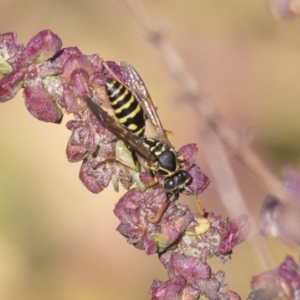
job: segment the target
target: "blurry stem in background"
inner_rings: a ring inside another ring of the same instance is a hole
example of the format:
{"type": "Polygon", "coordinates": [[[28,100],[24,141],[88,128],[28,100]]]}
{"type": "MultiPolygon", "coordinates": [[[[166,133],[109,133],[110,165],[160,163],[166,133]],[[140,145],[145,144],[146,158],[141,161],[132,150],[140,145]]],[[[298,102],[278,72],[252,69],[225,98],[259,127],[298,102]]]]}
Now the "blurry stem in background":
{"type": "Polygon", "coordinates": [[[250,224],[255,224],[251,229],[249,237],[251,244],[260,260],[262,265],[265,270],[274,268],[269,252],[259,232],[258,227],[253,217],[245,203],[243,196],[240,191],[226,153],[220,140],[215,134],[211,134],[211,130],[207,130],[204,134],[205,147],[203,147],[211,170],[215,180],[222,203],[227,209],[231,218],[234,218],[242,212],[247,212],[249,218],[250,224]]]}
{"type": "Polygon", "coordinates": [[[153,22],[142,4],[139,0],[120,0],[127,8],[149,41],[155,48],[160,55],[167,68],[178,81],[186,96],[196,113],[203,116],[206,123],[209,127],[235,155],[254,176],[258,183],[262,186],[266,193],[275,195],[284,203],[289,202],[289,197],[280,180],[274,175],[248,146],[240,142],[240,138],[232,128],[227,124],[214,106],[204,97],[202,97],[198,82],[187,70],[182,59],[173,47],[167,43],[162,30],[158,27],[155,27],[153,22]]]}
{"type": "MultiPolygon", "coordinates": [[[[235,131],[224,121],[218,111],[208,100],[201,96],[200,88],[197,81],[187,70],[181,58],[173,47],[167,42],[161,29],[153,25],[154,23],[140,1],[136,0],[121,0],[145,35],[146,39],[152,44],[162,58],[168,69],[177,80],[185,93],[192,107],[196,114],[202,115],[211,132],[215,133],[215,143],[218,143],[218,138],[222,141],[230,151],[232,151],[235,155],[250,172],[264,189],[267,194],[275,195],[284,203],[288,202],[289,196],[278,178],[274,175],[248,146],[240,142],[239,138],[235,131]]],[[[264,262],[265,267],[270,265],[270,261],[262,243],[259,244],[261,258],[264,262]]],[[[227,199],[224,204],[229,212],[232,211],[232,201],[227,199]]],[[[245,207],[245,211],[250,215],[244,204],[240,195],[235,199],[240,199],[239,207],[245,207]]],[[[252,242],[255,238],[254,244],[258,243],[257,236],[257,229],[254,229],[252,242]]],[[[222,156],[226,156],[222,147],[218,145],[220,154],[222,152],[222,156]]],[[[229,166],[227,172],[232,172],[229,166]]],[[[212,159],[216,159],[215,155],[212,159]]]]}

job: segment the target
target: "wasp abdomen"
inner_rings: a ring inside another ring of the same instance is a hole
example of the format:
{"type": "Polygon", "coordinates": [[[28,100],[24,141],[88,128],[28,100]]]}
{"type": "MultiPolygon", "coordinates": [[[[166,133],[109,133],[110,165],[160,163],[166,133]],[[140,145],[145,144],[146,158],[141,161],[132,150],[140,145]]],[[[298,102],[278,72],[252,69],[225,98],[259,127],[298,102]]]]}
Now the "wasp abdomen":
{"type": "Polygon", "coordinates": [[[144,135],[145,129],[145,114],[140,104],[133,94],[126,87],[116,80],[109,78],[105,78],[104,82],[105,86],[106,92],[111,103],[112,109],[120,124],[121,124],[134,134],[140,137],[144,135]]]}

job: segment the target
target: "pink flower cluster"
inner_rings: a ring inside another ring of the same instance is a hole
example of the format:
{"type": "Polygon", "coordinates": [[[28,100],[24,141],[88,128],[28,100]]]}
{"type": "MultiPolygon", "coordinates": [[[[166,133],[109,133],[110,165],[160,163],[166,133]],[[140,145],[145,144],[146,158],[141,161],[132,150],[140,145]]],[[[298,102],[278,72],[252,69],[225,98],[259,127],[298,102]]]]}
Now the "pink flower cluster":
{"type": "Polygon", "coordinates": [[[286,243],[294,247],[298,247],[300,243],[300,233],[299,229],[300,223],[300,175],[297,170],[289,168],[285,172],[283,180],[283,185],[286,191],[289,196],[285,204],[274,196],[270,195],[266,197],[262,209],[260,219],[260,230],[263,235],[277,237],[286,243]]]}
{"type": "MultiPolygon", "coordinates": [[[[152,179],[148,169],[143,168],[136,178],[129,168],[117,162],[109,162],[116,156],[118,139],[89,108],[86,102],[87,97],[96,104],[104,108],[108,107],[103,81],[108,74],[107,66],[121,82],[125,83],[127,79],[117,62],[106,62],[97,55],[83,55],[77,47],[62,48],[61,39],[49,30],[44,30],[31,39],[26,47],[17,43],[15,33],[0,34],[0,102],[5,102],[13,98],[22,87],[26,106],[31,115],[44,122],[60,123],[65,112],[74,114],[74,120],[68,122],[67,127],[72,133],[67,146],[67,157],[70,162],[82,161],[80,179],[90,192],[99,193],[111,182],[117,191],[120,183],[129,190],[117,203],[114,212],[121,222],[117,229],[125,237],[129,243],[149,254],[158,253],[160,260],[166,269],[170,278],[167,282],[154,281],[151,289],[152,299],[190,299],[233,300],[241,298],[234,292],[230,291],[224,281],[224,272],[220,271],[214,274],[206,260],[216,255],[222,262],[226,262],[235,246],[245,240],[250,230],[248,218],[243,215],[232,221],[224,220],[212,213],[207,213],[204,219],[193,214],[187,207],[171,200],[161,219],[156,223],[149,222],[149,217],[153,217],[166,200],[165,190],[158,185],[143,192],[138,188],[130,188],[132,184],[146,183],[152,179]]],[[[198,194],[204,191],[209,183],[209,179],[195,163],[198,149],[195,144],[188,144],[179,149],[178,154],[184,157],[183,166],[191,171],[192,179],[188,186],[198,194]]],[[[138,155],[138,162],[144,159],[138,155]]]]}
{"type": "Polygon", "coordinates": [[[256,276],[252,277],[252,287],[253,291],[248,299],[256,300],[267,299],[300,299],[300,268],[298,263],[291,257],[287,256],[284,261],[277,269],[268,271],[256,276]]]}

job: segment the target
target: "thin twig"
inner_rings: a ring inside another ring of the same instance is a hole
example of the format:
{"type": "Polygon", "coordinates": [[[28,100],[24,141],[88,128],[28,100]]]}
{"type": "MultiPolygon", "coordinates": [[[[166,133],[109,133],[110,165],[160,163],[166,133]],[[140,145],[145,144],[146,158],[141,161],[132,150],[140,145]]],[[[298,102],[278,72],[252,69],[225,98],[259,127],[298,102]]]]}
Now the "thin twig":
{"type": "Polygon", "coordinates": [[[282,203],[287,203],[289,198],[287,192],[283,187],[281,182],[268,168],[264,163],[253,151],[248,145],[241,143],[238,135],[224,120],[216,108],[206,98],[202,96],[197,80],[189,73],[183,61],[176,51],[166,40],[163,34],[163,31],[156,27],[145,9],[139,0],[121,0],[126,6],[136,22],[139,26],[151,44],[157,51],[168,69],[179,82],[195,111],[203,116],[208,126],[222,141],[226,146],[242,163],[251,173],[257,181],[263,188],[266,193],[275,195],[280,199],[282,203]]]}
{"type": "MultiPolygon", "coordinates": [[[[242,212],[246,212],[249,218],[250,224],[256,224],[255,219],[245,203],[244,198],[236,181],[234,173],[230,165],[226,151],[224,151],[224,147],[219,138],[215,135],[209,133],[204,134],[205,146],[203,148],[207,158],[212,174],[217,185],[220,198],[223,204],[227,209],[231,218],[234,218],[242,212]]],[[[259,232],[258,226],[253,225],[249,237],[252,246],[256,252],[258,258],[259,258],[264,269],[273,269],[274,265],[269,252],[259,232]]]]}
{"type": "MultiPolygon", "coordinates": [[[[162,30],[154,24],[141,2],[137,0],[124,0],[120,2],[125,4],[130,13],[149,41],[161,57],[167,68],[180,83],[196,114],[201,114],[205,120],[211,132],[215,133],[216,138],[221,140],[226,146],[242,163],[250,172],[264,189],[266,193],[276,195],[283,203],[287,203],[289,196],[279,180],[266,166],[257,156],[250,147],[241,143],[239,138],[235,131],[225,122],[215,107],[206,99],[202,97],[198,82],[188,71],[183,61],[176,51],[166,40],[162,30]]],[[[251,243],[256,250],[265,269],[270,269],[272,264],[267,250],[257,230],[256,228],[250,237],[251,243]]],[[[254,222],[248,209],[245,205],[242,197],[236,185],[234,177],[232,176],[231,187],[236,189],[236,197],[239,207],[243,207],[250,217],[251,221],[254,222]]],[[[226,157],[223,147],[219,147],[219,151],[226,157]]],[[[228,208],[228,200],[224,201],[228,211],[231,211],[232,207],[228,208]]],[[[231,174],[230,166],[228,164],[226,173],[231,174]]]]}

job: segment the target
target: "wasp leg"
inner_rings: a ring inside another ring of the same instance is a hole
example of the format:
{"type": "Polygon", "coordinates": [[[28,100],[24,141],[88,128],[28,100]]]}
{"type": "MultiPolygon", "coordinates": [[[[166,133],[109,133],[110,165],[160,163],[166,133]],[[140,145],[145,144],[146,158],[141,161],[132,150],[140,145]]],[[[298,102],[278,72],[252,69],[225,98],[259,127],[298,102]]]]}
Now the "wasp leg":
{"type": "Polygon", "coordinates": [[[151,182],[144,186],[141,190],[141,192],[144,192],[151,187],[157,184],[158,182],[158,180],[156,176],[155,176],[151,182]]]}
{"type": "Polygon", "coordinates": [[[165,201],[161,206],[159,210],[155,216],[153,217],[149,217],[147,218],[148,222],[153,223],[157,223],[161,218],[170,202],[171,201],[165,201]]]}
{"type": "Polygon", "coordinates": [[[105,160],[98,163],[97,164],[97,165],[92,168],[95,169],[96,169],[103,164],[108,163],[117,162],[121,164],[127,168],[137,172],[140,172],[139,168],[137,167],[139,166],[134,165],[134,166],[116,157],[114,158],[108,158],[105,160]]]}
{"type": "Polygon", "coordinates": [[[201,217],[203,217],[205,214],[205,208],[204,208],[198,195],[194,190],[189,187],[185,186],[185,190],[189,191],[190,193],[196,197],[197,204],[200,216],[201,217]]]}
{"type": "Polygon", "coordinates": [[[202,217],[205,215],[205,209],[202,204],[200,199],[196,194],[196,199],[199,212],[201,218],[202,217]]]}
{"type": "Polygon", "coordinates": [[[183,156],[177,156],[177,160],[181,162],[183,162],[185,160],[183,156]]]}

